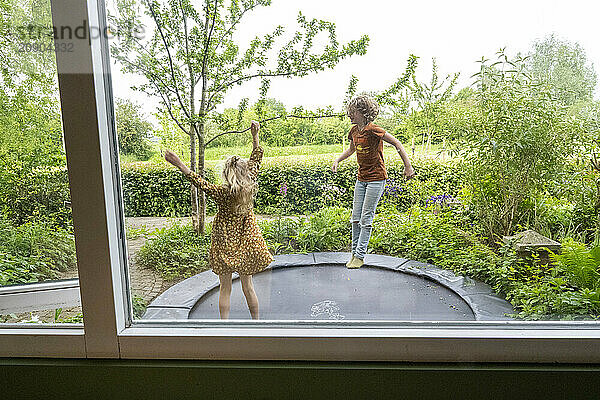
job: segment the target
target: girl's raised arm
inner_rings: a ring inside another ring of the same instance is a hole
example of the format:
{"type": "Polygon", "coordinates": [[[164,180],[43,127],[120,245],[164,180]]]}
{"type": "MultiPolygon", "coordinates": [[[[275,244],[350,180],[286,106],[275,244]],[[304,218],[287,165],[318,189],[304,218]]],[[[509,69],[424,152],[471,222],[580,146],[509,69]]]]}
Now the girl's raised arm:
{"type": "Polygon", "coordinates": [[[183,173],[187,176],[191,171],[180,159],[175,153],[167,149],[164,156],[165,160],[176,167],[183,173]]]}
{"type": "Polygon", "coordinates": [[[248,161],[248,168],[249,174],[252,179],[256,180],[258,176],[261,161],[263,157],[264,151],[259,144],[259,134],[258,134],[260,127],[258,121],[251,121],[251,131],[253,139],[253,150],[248,161]]]}
{"type": "Polygon", "coordinates": [[[175,153],[169,150],[165,150],[165,160],[167,161],[179,169],[191,183],[209,195],[216,197],[219,193],[219,187],[207,181],[196,173],[194,172],[185,165],[175,153]]]}
{"type": "Polygon", "coordinates": [[[251,123],[251,130],[253,142],[253,149],[256,149],[259,145],[259,136],[258,134],[260,127],[258,122],[253,120],[251,123]]]}

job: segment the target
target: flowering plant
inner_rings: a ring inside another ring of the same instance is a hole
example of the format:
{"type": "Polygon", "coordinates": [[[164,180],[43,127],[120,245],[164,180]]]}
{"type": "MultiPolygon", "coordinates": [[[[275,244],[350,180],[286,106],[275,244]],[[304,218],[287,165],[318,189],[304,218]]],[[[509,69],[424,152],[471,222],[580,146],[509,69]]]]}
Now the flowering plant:
{"type": "Polygon", "coordinates": [[[457,203],[457,200],[449,194],[445,193],[441,195],[435,195],[431,196],[426,200],[425,204],[425,208],[431,210],[435,214],[445,211],[449,210],[452,206],[452,205],[457,203]]]}

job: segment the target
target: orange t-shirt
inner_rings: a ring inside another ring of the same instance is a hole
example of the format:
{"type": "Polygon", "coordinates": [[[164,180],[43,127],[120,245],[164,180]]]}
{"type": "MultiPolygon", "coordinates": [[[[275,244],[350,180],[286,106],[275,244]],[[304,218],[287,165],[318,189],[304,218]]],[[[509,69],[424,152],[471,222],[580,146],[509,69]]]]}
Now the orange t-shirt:
{"type": "Polygon", "coordinates": [[[355,124],[351,129],[348,135],[348,139],[353,141],[356,150],[357,160],[359,166],[358,173],[358,180],[365,182],[378,181],[387,179],[387,172],[384,164],[383,151],[383,137],[386,133],[384,129],[370,122],[360,131],[355,124]]]}

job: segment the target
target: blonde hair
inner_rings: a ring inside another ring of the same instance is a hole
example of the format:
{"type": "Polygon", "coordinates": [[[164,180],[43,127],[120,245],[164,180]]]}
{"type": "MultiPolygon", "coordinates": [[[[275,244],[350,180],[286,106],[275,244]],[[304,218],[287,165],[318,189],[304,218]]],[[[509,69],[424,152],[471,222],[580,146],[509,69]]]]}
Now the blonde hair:
{"type": "Polygon", "coordinates": [[[227,158],[225,162],[222,174],[224,183],[229,189],[234,198],[233,205],[233,211],[238,214],[246,214],[253,208],[253,198],[257,191],[258,186],[256,181],[249,175],[248,160],[243,159],[236,155],[227,158]]]}
{"type": "Polygon", "coordinates": [[[351,99],[346,108],[347,115],[350,116],[353,110],[356,110],[363,115],[365,119],[367,124],[373,121],[377,116],[379,112],[379,105],[373,98],[366,94],[361,94],[351,99]]]}

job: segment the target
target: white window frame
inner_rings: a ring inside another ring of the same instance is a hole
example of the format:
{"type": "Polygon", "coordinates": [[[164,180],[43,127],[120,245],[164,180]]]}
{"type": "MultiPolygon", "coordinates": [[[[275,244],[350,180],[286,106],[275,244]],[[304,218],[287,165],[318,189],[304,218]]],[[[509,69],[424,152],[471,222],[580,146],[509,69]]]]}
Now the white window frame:
{"type": "MultiPolygon", "coordinates": [[[[129,297],[119,168],[114,139],[114,123],[107,41],[97,37],[90,40],[70,40],[74,45],[73,52],[57,52],[57,62],[65,143],[71,194],[84,326],[70,325],[19,326],[6,324],[0,327],[0,357],[138,358],[183,359],[368,361],[449,362],[531,362],[600,363],[600,325],[591,321],[565,322],[483,322],[403,322],[399,323],[339,322],[226,321],[213,321],[195,325],[186,321],[171,321],[167,323],[131,322],[129,297]]],[[[72,26],[88,20],[88,26],[100,26],[97,21],[105,19],[103,0],[51,0],[54,26],[72,26]]]]}

